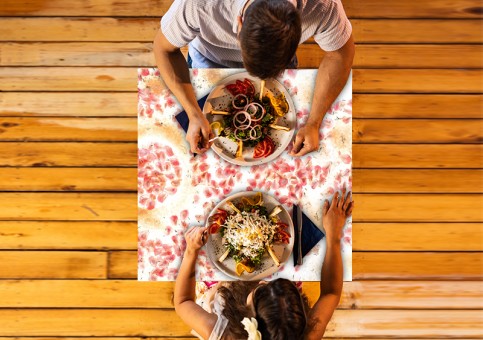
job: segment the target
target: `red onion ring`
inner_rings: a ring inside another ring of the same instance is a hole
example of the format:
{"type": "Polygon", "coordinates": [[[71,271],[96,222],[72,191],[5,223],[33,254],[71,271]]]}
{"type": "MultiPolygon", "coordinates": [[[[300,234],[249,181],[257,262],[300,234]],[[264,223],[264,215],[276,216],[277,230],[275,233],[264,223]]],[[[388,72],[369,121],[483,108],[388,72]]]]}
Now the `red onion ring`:
{"type": "Polygon", "coordinates": [[[244,139],[239,137],[237,134],[238,131],[243,129],[237,128],[234,130],[234,136],[237,140],[244,141],[248,141],[246,140],[251,139],[250,135],[248,134],[249,135],[245,138],[244,139]]]}
{"type": "Polygon", "coordinates": [[[253,102],[245,106],[244,110],[250,115],[252,121],[256,122],[260,120],[264,117],[265,113],[265,108],[261,105],[259,103],[253,102]],[[259,110],[257,109],[259,108],[261,109],[261,113],[260,117],[256,118],[256,115],[259,110]],[[253,108],[251,111],[250,108],[253,108]]]}
{"type": "Polygon", "coordinates": [[[251,127],[249,134],[251,140],[255,140],[261,137],[262,131],[261,132],[261,127],[258,125],[256,126],[251,127]],[[258,135],[257,131],[257,127],[258,129],[261,135],[258,135]],[[253,136],[253,131],[256,134],[254,135],[253,136]]]}
{"type": "Polygon", "coordinates": [[[247,127],[251,125],[252,119],[248,112],[244,111],[238,111],[233,118],[233,125],[237,128],[247,127]],[[241,118],[241,119],[239,118],[240,116],[241,118]]]}
{"type": "Polygon", "coordinates": [[[248,99],[246,95],[242,94],[238,94],[233,98],[232,102],[232,106],[236,109],[243,109],[246,105],[246,104],[242,106],[237,106],[235,103],[238,98],[243,97],[243,98],[245,101],[245,103],[248,103],[248,99]]]}

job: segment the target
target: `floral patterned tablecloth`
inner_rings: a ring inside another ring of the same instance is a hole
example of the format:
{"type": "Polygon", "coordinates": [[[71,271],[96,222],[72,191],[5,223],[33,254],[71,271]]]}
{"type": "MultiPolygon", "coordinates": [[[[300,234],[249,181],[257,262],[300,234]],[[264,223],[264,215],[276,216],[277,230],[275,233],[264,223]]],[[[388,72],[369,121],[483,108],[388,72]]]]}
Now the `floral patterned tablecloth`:
{"type": "MultiPolygon", "coordinates": [[[[352,77],[327,113],[320,130],[321,141],[319,150],[300,158],[290,157],[287,150],[273,162],[259,166],[243,167],[227,163],[211,150],[204,154],[193,157],[185,138],[185,134],[174,117],[183,110],[173,95],[166,87],[160,77],[157,69],[138,69],[138,279],[143,281],[154,280],[175,280],[185,247],[184,234],[189,227],[202,224],[214,206],[225,197],[237,192],[251,190],[266,192],[274,196],[291,212],[293,204],[298,204],[316,224],[321,225],[321,208],[324,199],[330,199],[335,191],[345,187],[352,188],[351,166],[352,162],[352,77]]],[[[317,70],[286,70],[278,79],[286,88],[292,97],[297,114],[297,128],[305,123],[309,114],[317,70]]],[[[303,281],[318,281],[325,252],[325,237],[305,256],[303,265],[294,267],[293,256],[272,278],[284,278],[303,281]]],[[[191,79],[197,98],[207,95],[219,81],[230,75],[245,71],[240,69],[191,69],[191,79]]],[[[216,268],[207,257],[206,251],[202,248],[197,264],[196,280],[232,280],[216,268]]],[[[352,222],[350,218],[344,228],[342,251],[345,281],[352,280],[352,222]]]]}

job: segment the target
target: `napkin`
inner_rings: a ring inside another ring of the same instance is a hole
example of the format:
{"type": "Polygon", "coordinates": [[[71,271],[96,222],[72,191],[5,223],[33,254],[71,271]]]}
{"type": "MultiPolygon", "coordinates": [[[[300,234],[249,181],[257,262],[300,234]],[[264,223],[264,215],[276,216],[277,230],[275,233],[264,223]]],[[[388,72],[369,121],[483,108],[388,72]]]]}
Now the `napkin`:
{"type": "MultiPolygon", "coordinates": [[[[301,244],[302,252],[302,258],[325,236],[323,232],[308,217],[302,212],[302,240],[301,244]]],[[[297,210],[300,208],[294,205],[293,210],[293,217],[295,237],[295,241],[293,251],[294,261],[294,265],[297,265],[298,255],[298,230],[299,226],[297,224],[297,210]]]]}
{"type": "MultiPolygon", "coordinates": [[[[189,125],[189,119],[187,114],[186,111],[183,111],[181,112],[175,116],[176,119],[184,131],[187,132],[189,125]]],[[[198,104],[200,108],[203,108],[204,104],[205,103],[208,96],[209,95],[206,95],[198,100],[198,104]]]]}

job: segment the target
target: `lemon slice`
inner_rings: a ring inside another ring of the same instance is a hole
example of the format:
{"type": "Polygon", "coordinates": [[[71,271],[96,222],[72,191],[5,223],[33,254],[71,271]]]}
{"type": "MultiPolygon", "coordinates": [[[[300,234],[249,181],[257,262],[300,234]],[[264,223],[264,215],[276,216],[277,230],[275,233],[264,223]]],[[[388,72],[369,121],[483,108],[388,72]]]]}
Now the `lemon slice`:
{"type": "Polygon", "coordinates": [[[263,196],[261,192],[258,192],[253,198],[253,203],[254,201],[253,205],[262,205],[263,203],[263,196]]]}
{"type": "Polygon", "coordinates": [[[213,130],[215,131],[218,136],[223,130],[223,126],[221,122],[219,121],[215,121],[210,124],[210,125],[212,129],[213,130]]]}
{"type": "Polygon", "coordinates": [[[244,198],[241,198],[241,202],[245,207],[248,206],[256,205],[252,200],[246,197],[242,197],[244,198]]]}
{"type": "Polygon", "coordinates": [[[239,276],[241,276],[245,270],[245,266],[241,263],[238,263],[236,266],[236,274],[239,276]]]}

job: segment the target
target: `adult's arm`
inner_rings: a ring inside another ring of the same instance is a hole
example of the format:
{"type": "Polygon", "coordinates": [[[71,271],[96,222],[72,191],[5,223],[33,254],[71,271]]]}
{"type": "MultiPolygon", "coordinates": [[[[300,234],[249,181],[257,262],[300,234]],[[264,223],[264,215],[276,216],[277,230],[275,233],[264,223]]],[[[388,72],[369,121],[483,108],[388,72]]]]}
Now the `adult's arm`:
{"type": "Polygon", "coordinates": [[[351,70],[354,56],[354,42],[352,34],[348,40],[340,49],[326,53],[319,66],[310,114],[306,124],[297,133],[291,155],[296,156],[301,156],[318,149],[319,145],[319,129],[325,115],[330,106],[337,97],[345,85],[351,70]]]}
{"type": "Polygon", "coordinates": [[[168,87],[178,100],[188,115],[190,121],[189,128],[187,132],[187,140],[190,145],[191,151],[195,153],[202,153],[208,150],[210,146],[209,140],[213,135],[210,125],[199,106],[190,80],[188,66],[179,48],[171,44],[164,35],[162,30],[158,30],[154,42],[154,52],[157,66],[164,81],[168,87]]]}
{"type": "Polygon", "coordinates": [[[320,290],[320,295],[310,312],[308,318],[309,331],[306,335],[306,339],[321,339],[325,332],[326,327],[339,303],[343,284],[343,271],[340,242],[342,235],[342,229],[348,216],[350,216],[353,206],[351,192],[346,196],[344,189],[340,198],[338,192],[335,194],[331,204],[327,200],[324,204],[323,209],[323,222],[326,233],[326,252],[321,273],[320,290]]]}
{"type": "Polygon", "coordinates": [[[175,310],[179,317],[189,326],[193,329],[205,339],[208,339],[217,321],[217,316],[206,311],[195,302],[195,268],[196,260],[198,256],[199,250],[204,244],[202,235],[208,228],[194,227],[187,232],[185,236],[187,244],[187,248],[184,254],[181,266],[176,280],[174,294],[174,302],[175,310]]]}

